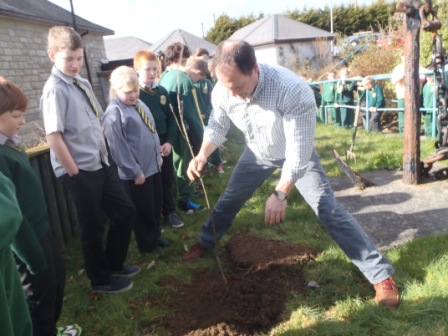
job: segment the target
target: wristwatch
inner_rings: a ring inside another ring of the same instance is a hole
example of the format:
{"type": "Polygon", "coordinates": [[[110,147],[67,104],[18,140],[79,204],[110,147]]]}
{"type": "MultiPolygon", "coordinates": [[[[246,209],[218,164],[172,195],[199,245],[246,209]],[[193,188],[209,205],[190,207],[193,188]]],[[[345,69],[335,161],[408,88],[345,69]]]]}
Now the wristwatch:
{"type": "Polygon", "coordinates": [[[283,201],[287,199],[287,195],[284,193],[276,190],[275,189],[273,193],[277,196],[278,200],[283,201]]]}

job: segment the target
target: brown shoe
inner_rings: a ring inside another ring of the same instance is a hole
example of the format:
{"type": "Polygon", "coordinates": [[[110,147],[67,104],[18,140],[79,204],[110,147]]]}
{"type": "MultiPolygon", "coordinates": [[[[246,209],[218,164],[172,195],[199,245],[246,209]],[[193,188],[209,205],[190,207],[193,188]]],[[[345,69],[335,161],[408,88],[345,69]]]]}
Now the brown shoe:
{"type": "Polygon", "coordinates": [[[185,252],[182,258],[183,261],[188,262],[193,261],[203,256],[207,250],[199,244],[199,242],[194,243],[191,248],[188,252],[185,252]]]}
{"type": "Polygon", "coordinates": [[[399,292],[397,287],[392,277],[391,277],[379,283],[374,285],[374,288],[376,292],[375,302],[380,305],[392,308],[397,308],[399,304],[399,292]]]}

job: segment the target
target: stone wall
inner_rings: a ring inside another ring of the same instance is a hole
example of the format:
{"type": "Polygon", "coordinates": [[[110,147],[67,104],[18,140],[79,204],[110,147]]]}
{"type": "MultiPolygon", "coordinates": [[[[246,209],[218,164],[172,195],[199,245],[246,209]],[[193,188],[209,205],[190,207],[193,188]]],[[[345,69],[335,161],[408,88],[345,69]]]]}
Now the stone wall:
{"type": "MultiPolygon", "coordinates": [[[[33,146],[45,141],[45,135],[41,113],[39,109],[39,103],[43,87],[51,71],[52,64],[47,55],[47,36],[50,25],[38,22],[24,21],[8,18],[0,17],[0,74],[18,85],[23,89],[29,100],[29,105],[26,115],[26,123],[19,133],[23,141],[28,146],[33,146]]],[[[88,60],[93,88],[98,99],[105,107],[107,97],[104,97],[99,78],[100,68],[100,60],[106,58],[103,36],[97,33],[89,33],[83,37],[88,60]]],[[[88,78],[85,61],[81,74],[84,78],[88,78]]]]}

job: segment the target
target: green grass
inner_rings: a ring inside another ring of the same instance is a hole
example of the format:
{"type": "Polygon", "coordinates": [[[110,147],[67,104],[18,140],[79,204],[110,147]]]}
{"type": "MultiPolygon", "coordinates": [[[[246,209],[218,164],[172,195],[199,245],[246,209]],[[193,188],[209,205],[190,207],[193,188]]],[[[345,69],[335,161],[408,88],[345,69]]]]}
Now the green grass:
{"type": "MultiPolygon", "coordinates": [[[[417,335],[440,336],[448,334],[448,236],[427,237],[416,240],[385,253],[396,269],[396,279],[402,294],[402,303],[396,311],[374,305],[372,288],[332,240],[296,191],[290,195],[285,223],[271,228],[265,226],[263,222],[264,203],[279,175],[276,173],[264,183],[239,214],[229,233],[221,241],[221,247],[237,230],[269,238],[310,245],[322,252],[318,258],[305,266],[306,281],[316,280],[320,287],[303,295],[292,294],[288,300],[282,322],[273,328],[270,334],[287,336],[304,335],[354,335],[417,335]]],[[[75,239],[67,246],[68,272],[65,303],[59,324],[64,325],[76,322],[81,325],[87,335],[158,335],[157,325],[171,312],[167,310],[167,291],[160,283],[170,278],[190,283],[192,270],[205,267],[217,267],[213,257],[209,256],[195,263],[185,264],[180,261],[185,244],[189,245],[195,241],[201,225],[208,215],[207,211],[191,217],[183,216],[187,227],[176,230],[166,229],[164,237],[171,239],[173,243],[151,269],[146,268],[155,256],[139,254],[133,239],[128,256],[129,264],[139,264],[142,268],[141,274],[136,277],[133,290],[122,295],[90,295],[89,283],[83,271],[79,240],[75,239]]],[[[360,128],[356,140],[357,163],[350,162],[351,167],[359,173],[380,169],[402,169],[402,137],[367,133],[360,128]]],[[[316,147],[329,176],[334,177],[342,174],[333,157],[333,148],[342,155],[350,146],[352,132],[320,124],[317,128],[316,147]]],[[[242,149],[234,140],[242,136],[234,130],[223,154],[227,162],[224,175],[214,174],[204,179],[212,206],[223,190],[242,149]]],[[[432,155],[434,141],[430,139],[421,143],[422,158],[432,155]]]]}

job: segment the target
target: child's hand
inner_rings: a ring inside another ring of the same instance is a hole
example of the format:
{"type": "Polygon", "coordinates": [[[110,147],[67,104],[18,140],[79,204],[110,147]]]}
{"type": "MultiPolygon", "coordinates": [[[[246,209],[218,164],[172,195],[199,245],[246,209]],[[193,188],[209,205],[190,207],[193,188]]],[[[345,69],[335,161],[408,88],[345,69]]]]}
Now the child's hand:
{"type": "Polygon", "coordinates": [[[141,173],[141,175],[137,178],[133,181],[135,181],[135,185],[141,185],[145,182],[145,178],[143,173],[141,173]]]}
{"type": "Polygon", "coordinates": [[[168,143],[164,143],[161,147],[161,156],[164,157],[169,156],[171,152],[172,148],[172,146],[171,144],[167,142],[168,143]]]}

